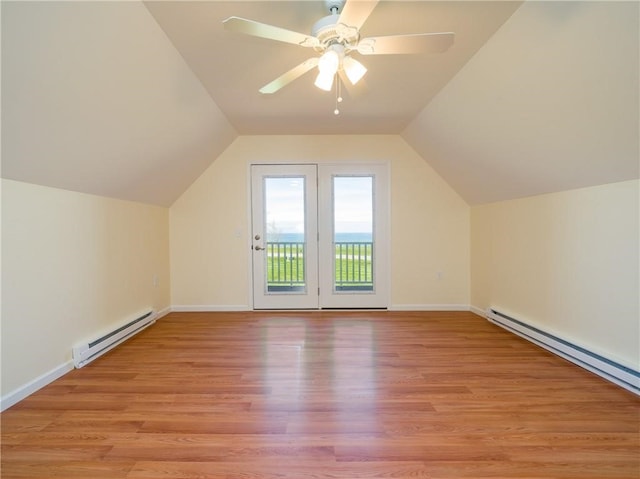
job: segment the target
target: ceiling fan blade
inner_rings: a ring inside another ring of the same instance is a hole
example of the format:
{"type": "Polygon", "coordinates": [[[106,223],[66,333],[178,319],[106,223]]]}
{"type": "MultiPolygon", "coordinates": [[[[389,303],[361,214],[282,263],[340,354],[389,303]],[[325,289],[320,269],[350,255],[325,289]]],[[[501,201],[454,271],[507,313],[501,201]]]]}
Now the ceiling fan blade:
{"type": "Polygon", "coordinates": [[[356,50],[363,55],[394,54],[429,53],[440,53],[446,51],[454,42],[455,34],[451,32],[443,32],[439,33],[430,33],[399,35],[363,38],[357,45],[356,50]]]}
{"type": "Polygon", "coordinates": [[[299,45],[306,47],[314,47],[319,45],[318,38],[293,31],[243,18],[232,16],[223,21],[225,29],[236,32],[258,37],[299,45]]]}
{"type": "Polygon", "coordinates": [[[354,27],[360,29],[378,3],[378,0],[347,0],[340,15],[338,22],[350,27],[354,27]]]}
{"type": "Polygon", "coordinates": [[[260,89],[260,93],[265,94],[273,94],[289,83],[303,75],[318,65],[318,57],[312,57],[282,75],[260,89]]]}

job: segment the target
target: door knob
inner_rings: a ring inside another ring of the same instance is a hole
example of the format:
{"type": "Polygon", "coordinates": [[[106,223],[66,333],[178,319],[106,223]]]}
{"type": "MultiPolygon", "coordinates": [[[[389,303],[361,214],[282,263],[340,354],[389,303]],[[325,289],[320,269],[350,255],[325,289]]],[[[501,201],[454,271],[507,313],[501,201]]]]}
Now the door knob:
{"type": "Polygon", "coordinates": [[[257,245],[253,248],[257,251],[258,251],[266,249],[262,247],[258,245],[257,245]]]}

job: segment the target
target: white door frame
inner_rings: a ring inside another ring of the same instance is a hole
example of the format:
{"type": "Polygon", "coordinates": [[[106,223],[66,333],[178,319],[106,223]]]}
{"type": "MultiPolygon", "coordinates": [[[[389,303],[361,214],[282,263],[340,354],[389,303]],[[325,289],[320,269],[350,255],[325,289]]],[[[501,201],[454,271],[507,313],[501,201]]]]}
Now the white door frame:
{"type": "Polygon", "coordinates": [[[389,197],[388,164],[320,164],[319,169],[319,228],[320,282],[320,308],[387,308],[389,303],[389,197]],[[333,181],[335,177],[371,177],[373,181],[373,253],[372,263],[373,267],[373,291],[338,291],[334,288],[335,272],[334,215],[333,181]]]}
{"type": "Polygon", "coordinates": [[[254,309],[345,309],[388,308],[390,295],[390,210],[389,167],[388,163],[357,163],[347,164],[315,163],[277,164],[255,163],[249,165],[250,221],[250,256],[249,267],[251,272],[250,295],[254,309]],[[266,238],[265,231],[258,226],[264,223],[264,211],[255,202],[261,194],[261,184],[256,186],[256,177],[273,177],[310,175],[315,169],[318,185],[307,185],[306,209],[315,209],[316,213],[306,214],[307,290],[303,293],[265,293],[264,270],[253,266],[257,255],[265,254],[263,250],[254,250],[255,245],[263,247],[262,241],[255,239],[256,233],[261,239],[266,238]],[[336,176],[371,176],[374,180],[373,196],[375,216],[373,236],[375,250],[374,273],[374,291],[360,292],[333,291],[335,247],[333,241],[333,204],[332,179],[336,176]],[[314,255],[319,260],[313,260],[314,255]]]}
{"type": "Polygon", "coordinates": [[[317,194],[317,164],[284,164],[282,165],[251,165],[251,206],[252,227],[251,232],[252,296],[254,309],[319,309],[318,278],[318,271],[317,194]],[[274,178],[304,178],[305,242],[305,286],[302,290],[293,292],[285,291],[267,291],[266,276],[267,254],[274,254],[274,251],[267,252],[266,245],[267,232],[264,190],[265,179],[274,178]]]}

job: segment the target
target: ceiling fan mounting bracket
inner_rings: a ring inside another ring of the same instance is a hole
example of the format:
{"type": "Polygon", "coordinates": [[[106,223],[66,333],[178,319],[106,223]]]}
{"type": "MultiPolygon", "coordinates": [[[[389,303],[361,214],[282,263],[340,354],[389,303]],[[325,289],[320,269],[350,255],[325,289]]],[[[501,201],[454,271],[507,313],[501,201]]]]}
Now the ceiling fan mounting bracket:
{"type": "Polygon", "coordinates": [[[324,2],[326,7],[330,14],[338,14],[341,12],[346,0],[325,0],[324,2]]]}

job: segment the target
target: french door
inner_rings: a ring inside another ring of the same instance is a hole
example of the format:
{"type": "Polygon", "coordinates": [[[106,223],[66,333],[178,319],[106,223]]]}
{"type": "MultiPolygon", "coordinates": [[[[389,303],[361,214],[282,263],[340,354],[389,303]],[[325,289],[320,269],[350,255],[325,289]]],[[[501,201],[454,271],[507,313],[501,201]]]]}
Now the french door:
{"type": "Polygon", "coordinates": [[[376,308],[386,308],[388,303],[388,240],[387,236],[388,196],[387,169],[385,165],[331,165],[298,164],[294,165],[255,165],[251,166],[253,302],[254,309],[376,308]]]}
{"type": "Polygon", "coordinates": [[[289,308],[302,309],[319,307],[317,192],[317,165],[253,165],[251,169],[252,183],[252,254],[253,276],[253,301],[255,309],[282,309],[289,308]]]}

